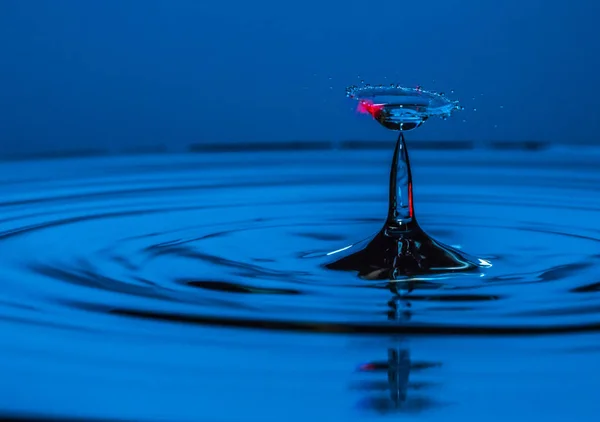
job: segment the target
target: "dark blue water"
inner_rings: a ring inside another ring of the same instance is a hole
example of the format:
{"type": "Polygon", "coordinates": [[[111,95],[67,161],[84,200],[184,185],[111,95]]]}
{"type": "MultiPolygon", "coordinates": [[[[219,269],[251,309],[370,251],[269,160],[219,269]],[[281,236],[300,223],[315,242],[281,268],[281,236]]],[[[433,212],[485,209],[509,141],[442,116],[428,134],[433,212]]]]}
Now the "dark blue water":
{"type": "Polygon", "coordinates": [[[399,297],[393,283],[363,280],[352,273],[327,270],[327,253],[370,236],[381,228],[387,206],[390,148],[305,148],[299,151],[249,150],[187,154],[44,159],[0,163],[0,413],[13,416],[186,421],[376,420],[563,420],[592,421],[600,408],[596,395],[600,386],[600,194],[600,149],[548,145],[544,148],[475,148],[411,150],[415,206],[422,228],[439,240],[491,261],[493,266],[478,272],[417,278],[412,292],[399,297]]]}

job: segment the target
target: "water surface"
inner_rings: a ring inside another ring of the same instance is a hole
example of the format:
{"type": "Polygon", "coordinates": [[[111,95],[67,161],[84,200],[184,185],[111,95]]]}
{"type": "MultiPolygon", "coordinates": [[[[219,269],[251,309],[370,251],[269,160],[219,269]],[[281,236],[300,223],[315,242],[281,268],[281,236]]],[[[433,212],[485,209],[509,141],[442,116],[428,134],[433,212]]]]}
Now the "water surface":
{"type": "Polygon", "coordinates": [[[326,270],[324,254],[377,233],[385,219],[390,148],[305,148],[301,151],[265,150],[117,156],[3,162],[2,167],[0,210],[0,409],[3,414],[47,417],[230,421],[331,420],[452,420],[480,415],[492,420],[543,418],[547,420],[592,420],[598,411],[600,298],[599,150],[550,146],[538,150],[471,147],[411,150],[415,206],[422,228],[438,240],[490,260],[494,266],[479,272],[420,278],[409,295],[398,296],[394,283],[362,280],[356,274],[326,270]]]}

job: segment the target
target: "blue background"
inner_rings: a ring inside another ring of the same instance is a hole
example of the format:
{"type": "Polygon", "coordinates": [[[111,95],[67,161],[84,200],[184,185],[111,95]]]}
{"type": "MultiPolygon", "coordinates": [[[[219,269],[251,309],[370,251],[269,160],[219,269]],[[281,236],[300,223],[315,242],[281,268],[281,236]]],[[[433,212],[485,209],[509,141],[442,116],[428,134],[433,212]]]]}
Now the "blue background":
{"type": "Polygon", "coordinates": [[[162,144],[176,150],[197,142],[313,140],[389,139],[390,133],[357,114],[344,93],[345,86],[363,81],[373,84],[393,82],[445,92],[463,103],[467,110],[447,121],[430,122],[410,136],[414,139],[453,140],[516,140],[594,142],[598,131],[600,72],[598,22],[600,7],[596,1],[516,0],[491,1],[469,0],[413,2],[382,0],[375,2],[351,0],[258,1],[55,0],[1,0],[0,5],[0,140],[4,152],[69,148],[107,148],[112,150],[162,144]]]}

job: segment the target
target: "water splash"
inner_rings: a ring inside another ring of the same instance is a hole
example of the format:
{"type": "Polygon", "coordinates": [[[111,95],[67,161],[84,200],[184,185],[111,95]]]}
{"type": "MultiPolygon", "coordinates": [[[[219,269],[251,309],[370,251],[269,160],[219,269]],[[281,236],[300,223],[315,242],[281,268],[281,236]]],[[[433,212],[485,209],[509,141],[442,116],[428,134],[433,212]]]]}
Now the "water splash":
{"type": "Polygon", "coordinates": [[[412,177],[409,158],[403,132],[400,132],[394,150],[390,174],[388,212],[385,224],[381,231],[370,240],[334,251],[329,256],[346,255],[326,265],[328,269],[356,271],[361,277],[372,280],[404,280],[411,283],[401,288],[407,292],[412,290],[413,276],[488,268],[492,265],[487,260],[471,257],[463,252],[434,240],[423,231],[417,222],[414,209],[412,186],[412,177]]]}
{"type": "Polygon", "coordinates": [[[398,85],[382,86],[373,87],[368,84],[360,87],[354,85],[346,88],[346,96],[358,101],[358,112],[369,114],[384,127],[393,130],[407,131],[415,129],[420,126],[431,117],[438,117],[445,119],[449,117],[456,111],[463,109],[457,101],[452,101],[443,94],[425,90],[421,87],[409,88],[398,85]]]}
{"type": "MultiPolygon", "coordinates": [[[[358,111],[369,114],[386,128],[400,132],[395,147],[390,172],[388,214],[384,227],[374,238],[361,244],[342,248],[328,255],[347,254],[325,266],[331,269],[356,271],[362,278],[378,280],[382,279],[400,280],[417,275],[463,271],[491,267],[488,261],[472,257],[432,239],[418,225],[414,210],[412,177],[408,152],[403,132],[417,128],[431,116],[438,116],[445,119],[461,107],[458,102],[447,99],[444,94],[425,91],[419,85],[415,88],[407,88],[397,85],[372,87],[367,85],[361,88],[353,86],[347,88],[347,96],[359,101],[358,111]]],[[[401,287],[402,292],[412,291],[412,285],[401,287]]]]}

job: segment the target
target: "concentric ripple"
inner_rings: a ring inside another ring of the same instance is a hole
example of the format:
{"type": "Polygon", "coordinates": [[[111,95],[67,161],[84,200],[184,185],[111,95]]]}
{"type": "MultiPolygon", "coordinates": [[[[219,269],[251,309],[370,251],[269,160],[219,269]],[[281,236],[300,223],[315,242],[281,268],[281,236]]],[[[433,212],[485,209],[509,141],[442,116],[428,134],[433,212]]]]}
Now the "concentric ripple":
{"type": "Polygon", "coordinates": [[[377,232],[385,215],[389,150],[346,150],[287,152],[247,151],[190,155],[137,156],[4,163],[0,209],[0,314],[3,318],[31,324],[94,328],[89,315],[98,316],[95,329],[123,330],[137,319],[246,327],[337,332],[460,333],[534,333],[600,330],[600,230],[596,219],[600,210],[598,152],[557,148],[540,151],[413,151],[415,205],[423,228],[438,239],[489,259],[494,266],[480,273],[418,278],[411,294],[400,295],[396,284],[375,282],[325,269],[323,252],[338,249],[377,232]],[[119,316],[122,326],[103,327],[101,315],[119,316]]]}

